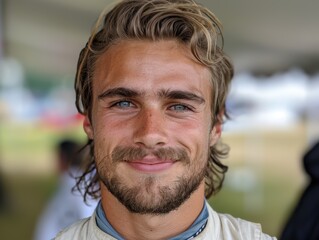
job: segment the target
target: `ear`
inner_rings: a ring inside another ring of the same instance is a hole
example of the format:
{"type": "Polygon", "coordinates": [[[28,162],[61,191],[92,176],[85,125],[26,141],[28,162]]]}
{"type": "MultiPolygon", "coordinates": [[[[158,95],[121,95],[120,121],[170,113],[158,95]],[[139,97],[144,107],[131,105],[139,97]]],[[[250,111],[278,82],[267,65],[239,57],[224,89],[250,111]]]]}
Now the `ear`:
{"type": "Polygon", "coordinates": [[[92,125],[90,120],[88,116],[86,115],[83,122],[83,128],[85,132],[89,139],[93,139],[94,137],[94,133],[92,125]]]}
{"type": "Polygon", "coordinates": [[[220,138],[221,136],[222,128],[222,124],[218,121],[214,126],[211,131],[210,134],[210,146],[211,146],[215,145],[220,138]]]}

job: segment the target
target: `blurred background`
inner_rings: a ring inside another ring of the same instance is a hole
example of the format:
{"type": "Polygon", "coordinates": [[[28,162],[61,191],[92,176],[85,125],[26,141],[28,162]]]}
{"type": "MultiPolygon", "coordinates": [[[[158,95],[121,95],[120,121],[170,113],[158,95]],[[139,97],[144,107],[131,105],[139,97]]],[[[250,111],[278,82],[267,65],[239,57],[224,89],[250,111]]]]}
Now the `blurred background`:
{"type": "MultiPolygon", "coordinates": [[[[228,143],[231,149],[229,158],[223,161],[230,167],[222,191],[209,201],[216,210],[261,223],[265,232],[279,236],[286,221],[308,181],[302,166],[303,155],[319,138],[319,45],[318,16],[319,1],[312,0],[266,1],[244,0],[238,1],[222,0],[199,1],[212,10],[222,22],[224,27],[225,51],[233,60],[236,72],[227,104],[231,118],[224,126],[223,142],[228,143]]],[[[72,138],[82,143],[86,140],[81,127],[81,117],[75,113],[73,83],[78,55],[87,40],[93,25],[102,9],[114,1],[90,0],[0,0],[0,195],[0,230],[2,239],[32,239],[36,222],[44,206],[57,188],[57,172],[55,146],[58,141],[64,138],[72,138]]]]}

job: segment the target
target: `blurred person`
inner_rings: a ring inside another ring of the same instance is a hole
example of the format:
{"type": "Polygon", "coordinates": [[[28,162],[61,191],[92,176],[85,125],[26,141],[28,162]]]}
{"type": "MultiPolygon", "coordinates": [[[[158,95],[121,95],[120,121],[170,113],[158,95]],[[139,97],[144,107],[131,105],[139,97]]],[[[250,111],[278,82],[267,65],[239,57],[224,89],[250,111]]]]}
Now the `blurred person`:
{"type": "Polygon", "coordinates": [[[223,117],[226,113],[225,102],[229,84],[233,75],[233,66],[220,45],[221,35],[221,25],[218,19],[207,9],[190,0],[125,0],[119,2],[113,9],[106,13],[102,13],[93,32],[79,58],[75,85],[76,93],[76,104],[79,112],[85,116],[83,126],[89,140],[87,145],[90,149],[91,157],[87,170],[78,181],[78,187],[84,195],[84,200],[89,196],[102,198],[91,218],[80,221],[59,233],[55,239],[88,239],[92,240],[103,239],[238,239],[274,239],[262,232],[260,225],[215,212],[205,200],[220,189],[227,167],[221,163],[221,158],[226,156],[228,151],[221,143],[217,144],[221,134],[223,117]]]}
{"type": "Polygon", "coordinates": [[[80,194],[72,192],[72,189],[76,183],[74,177],[83,173],[83,169],[82,168],[83,152],[79,152],[81,146],[76,142],[69,139],[64,139],[58,143],[56,147],[59,178],[58,188],[42,213],[36,226],[35,235],[34,240],[42,240],[51,239],[60,231],[76,221],[89,216],[92,214],[96,206],[96,202],[92,201],[87,205],[84,203],[80,194]]]}
{"type": "Polygon", "coordinates": [[[318,240],[319,238],[319,174],[319,141],[304,155],[303,160],[304,168],[310,180],[308,185],[302,194],[296,206],[286,224],[283,230],[280,240],[318,240]]]}

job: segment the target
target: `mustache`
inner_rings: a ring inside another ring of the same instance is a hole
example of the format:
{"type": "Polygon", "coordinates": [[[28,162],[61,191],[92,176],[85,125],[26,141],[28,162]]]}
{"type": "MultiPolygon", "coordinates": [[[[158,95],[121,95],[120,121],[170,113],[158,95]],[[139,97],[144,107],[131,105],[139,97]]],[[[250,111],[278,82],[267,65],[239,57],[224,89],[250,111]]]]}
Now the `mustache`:
{"type": "Polygon", "coordinates": [[[173,162],[179,161],[186,164],[190,163],[190,159],[187,153],[184,149],[178,148],[167,147],[165,148],[159,148],[155,150],[148,150],[144,148],[132,147],[130,147],[116,146],[111,154],[112,160],[114,163],[126,161],[124,162],[130,162],[139,159],[141,159],[147,156],[152,155],[160,159],[161,160],[166,160],[175,161],[173,162]]]}

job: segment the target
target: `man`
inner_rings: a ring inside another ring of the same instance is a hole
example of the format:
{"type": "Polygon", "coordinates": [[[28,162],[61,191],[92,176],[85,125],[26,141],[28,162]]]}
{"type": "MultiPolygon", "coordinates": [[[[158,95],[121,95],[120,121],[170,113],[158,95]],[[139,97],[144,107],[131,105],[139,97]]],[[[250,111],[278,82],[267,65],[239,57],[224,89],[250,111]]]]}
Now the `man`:
{"type": "Polygon", "coordinates": [[[59,234],[56,239],[228,239],[272,239],[262,232],[259,225],[236,219],[230,216],[216,213],[204,200],[219,190],[227,168],[219,160],[228,152],[217,145],[221,132],[227,89],[233,74],[232,65],[219,46],[221,36],[220,23],[210,11],[191,0],[127,0],[118,3],[109,13],[101,15],[96,28],[80,55],[75,83],[77,109],[85,116],[84,129],[89,139],[92,158],[87,171],[78,181],[78,188],[85,187],[84,197],[101,195],[101,201],[92,217],[79,222],[59,234]]]}

